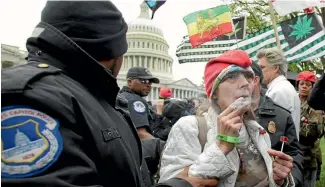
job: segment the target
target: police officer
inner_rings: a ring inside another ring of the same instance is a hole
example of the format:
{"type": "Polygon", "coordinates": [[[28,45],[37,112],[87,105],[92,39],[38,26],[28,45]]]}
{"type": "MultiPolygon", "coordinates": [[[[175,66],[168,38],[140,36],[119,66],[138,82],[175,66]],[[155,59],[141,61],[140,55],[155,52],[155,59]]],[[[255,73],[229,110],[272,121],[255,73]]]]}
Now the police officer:
{"type": "Polygon", "coordinates": [[[325,111],[325,73],[323,73],[323,74],[315,84],[313,87],[311,92],[308,97],[308,103],[313,109],[317,110],[321,110],[325,111]]]}
{"type": "Polygon", "coordinates": [[[319,146],[320,140],[324,134],[325,120],[325,116],[322,110],[315,110],[310,107],[307,102],[307,98],[313,86],[316,81],[316,75],[309,71],[302,71],[297,76],[297,82],[299,90],[299,97],[301,101],[301,116],[300,131],[299,138],[300,146],[304,154],[304,168],[303,172],[304,176],[304,186],[309,187],[314,187],[316,183],[317,175],[317,171],[320,175],[320,171],[322,162],[321,151],[319,146]]]}
{"type": "MultiPolygon", "coordinates": [[[[27,48],[29,52],[27,64],[3,70],[1,83],[2,87],[1,125],[2,133],[2,151],[1,168],[2,186],[31,186],[35,187],[52,186],[60,187],[75,186],[96,186],[100,187],[117,186],[150,186],[142,179],[146,177],[141,173],[140,169],[143,165],[142,148],[134,126],[128,124],[115,108],[116,97],[119,90],[116,79],[122,63],[122,56],[127,50],[126,34],[127,26],[120,12],[110,1],[48,1],[42,12],[41,21],[36,27],[32,35],[27,41],[27,48]]],[[[156,186],[183,186],[216,185],[216,181],[187,177],[187,171],[179,172],[178,177],[156,186]]]]}
{"type": "Polygon", "coordinates": [[[155,122],[157,116],[150,108],[147,102],[143,97],[147,96],[150,92],[152,87],[151,88],[152,83],[159,84],[159,79],[153,76],[149,70],[149,69],[141,67],[134,67],[129,69],[126,77],[127,79],[127,86],[125,86],[121,89],[120,94],[127,99],[129,104],[128,109],[130,113],[131,119],[137,130],[140,139],[149,139],[153,138],[152,133],[150,126],[155,122]]]}
{"type": "Polygon", "coordinates": [[[254,70],[255,76],[251,84],[253,92],[253,101],[255,104],[255,112],[256,121],[262,126],[263,126],[270,136],[272,149],[281,150],[282,143],[279,137],[284,136],[288,137],[288,142],[284,144],[283,152],[293,157],[294,163],[294,167],[292,171],[292,175],[294,179],[295,186],[302,186],[303,184],[302,167],[303,157],[301,152],[299,148],[299,142],[296,135],[295,126],[291,116],[290,112],[279,105],[273,102],[272,99],[265,95],[265,90],[260,86],[263,80],[263,76],[261,68],[256,63],[252,63],[252,69],[254,70]]]}

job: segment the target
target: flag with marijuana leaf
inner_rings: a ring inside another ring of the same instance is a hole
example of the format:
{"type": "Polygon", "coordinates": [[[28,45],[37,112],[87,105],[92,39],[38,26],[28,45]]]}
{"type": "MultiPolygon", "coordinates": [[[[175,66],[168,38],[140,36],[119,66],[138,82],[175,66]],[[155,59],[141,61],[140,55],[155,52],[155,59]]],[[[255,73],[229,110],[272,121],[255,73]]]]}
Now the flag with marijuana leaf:
{"type": "Polygon", "coordinates": [[[299,45],[300,43],[305,41],[319,32],[323,30],[321,25],[319,23],[315,14],[305,14],[307,15],[298,16],[297,18],[282,22],[281,23],[282,31],[284,35],[286,40],[291,48],[299,45]]]}
{"type": "MultiPolygon", "coordinates": [[[[215,40],[205,43],[197,48],[193,48],[185,42],[189,40],[185,38],[177,50],[176,54],[178,57],[179,63],[194,62],[207,62],[211,59],[221,54],[226,51],[234,49],[240,49],[246,51],[253,61],[257,61],[256,55],[258,51],[263,48],[277,47],[273,26],[270,26],[248,35],[242,40],[236,44],[235,40],[215,40]],[[225,44],[225,48],[221,46],[225,44]]],[[[297,40],[295,36],[289,36],[293,32],[288,32],[288,27],[292,29],[289,25],[297,24],[298,18],[294,18],[294,19],[283,22],[277,25],[278,34],[281,46],[280,46],[283,51],[288,62],[292,63],[304,61],[308,61],[325,56],[325,31],[318,28],[320,26],[318,22],[311,21],[310,27],[316,28],[309,32],[314,35],[303,36],[299,36],[301,41],[292,43],[288,38],[293,37],[297,40]]],[[[302,23],[303,21],[304,15],[300,18],[302,23]]],[[[307,21],[312,17],[308,16],[307,21]]]]}
{"type": "Polygon", "coordinates": [[[193,48],[190,43],[188,36],[184,36],[182,42],[178,46],[176,51],[176,55],[180,64],[189,62],[194,63],[206,62],[211,59],[231,49],[231,46],[235,44],[244,38],[246,33],[246,18],[244,17],[232,18],[234,26],[234,32],[224,35],[218,37],[197,47],[193,48]]]}
{"type": "Polygon", "coordinates": [[[148,6],[152,11],[152,18],[150,19],[153,19],[155,12],[167,1],[165,0],[145,0],[145,1],[148,6]]]}
{"type": "MultiPolygon", "coordinates": [[[[295,25],[298,21],[298,17],[290,20],[283,22],[277,25],[278,33],[281,47],[288,62],[293,63],[304,61],[308,61],[325,56],[325,31],[318,28],[321,27],[319,22],[311,20],[311,25],[307,24],[309,28],[304,28],[307,35],[304,33],[298,35],[298,32],[294,32],[294,30],[288,31],[290,28],[293,29],[291,25],[295,25]],[[295,40],[290,40],[293,36],[295,40]],[[313,27],[315,29],[310,29],[309,27],[313,27]]],[[[238,43],[239,49],[246,51],[250,57],[253,61],[257,61],[256,55],[258,51],[263,48],[268,48],[277,46],[274,33],[272,26],[266,28],[254,33],[249,35],[242,41],[238,43]]],[[[299,17],[301,24],[305,15],[304,15],[299,17]]],[[[305,21],[311,19],[310,15],[305,21]]]]}

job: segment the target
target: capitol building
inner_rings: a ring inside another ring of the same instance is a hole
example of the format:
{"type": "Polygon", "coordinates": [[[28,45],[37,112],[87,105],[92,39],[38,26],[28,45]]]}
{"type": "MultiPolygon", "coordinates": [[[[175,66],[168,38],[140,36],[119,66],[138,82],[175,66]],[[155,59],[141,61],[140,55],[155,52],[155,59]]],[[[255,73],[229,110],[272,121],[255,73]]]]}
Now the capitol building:
{"type": "Polygon", "coordinates": [[[160,84],[152,84],[152,90],[146,99],[151,101],[153,100],[157,100],[159,96],[159,91],[160,87],[167,87],[172,90],[174,98],[187,98],[196,97],[200,94],[204,93],[203,89],[199,87],[186,78],[179,80],[174,80],[172,75],[173,59],[168,53],[169,46],[163,35],[162,30],[156,26],[154,22],[149,15],[149,8],[144,1],[140,6],[141,9],[140,14],[135,20],[131,21],[128,25],[127,39],[129,48],[127,52],[124,56],[124,59],[118,79],[118,83],[120,87],[127,85],[126,75],[128,70],[132,67],[136,67],[139,66],[148,68],[152,74],[160,79],[160,84]]]}
{"type": "MultiPolygon", "coordinates": [[[[196,97],[200,94],[204,93],[204,90],[190,81],[189,79],[185,78],[178,80],[174,80],[172,75],[173,59],[168,53],[169,46],[164,37],[161,29],[156,26],[149,16],[149,8],[145,2],[140,5],[141,9],[140,14],[135,20],[131,21],[128,25],[127,39],[129,48],[123,59],[123,63],[119,74],[117,78],[118,85],[122,87],[127,85],[126,75],[128,70],[132,67],[136,67],[139,66],[148,68],[152,74],[160,79],[160,84],[152,84],[152,90],[146,99],[150,101],[158,100],[160,87],[167,87],[171,89],[173,93],[173,97],[181,99],[186,98],[196,97]]],[[[1,56],[2,68],[8,67],[15,65],[26,63],[25,57],[27,56],[27,51],[20,51],[18,47],[1,44],[1,56]]]]}

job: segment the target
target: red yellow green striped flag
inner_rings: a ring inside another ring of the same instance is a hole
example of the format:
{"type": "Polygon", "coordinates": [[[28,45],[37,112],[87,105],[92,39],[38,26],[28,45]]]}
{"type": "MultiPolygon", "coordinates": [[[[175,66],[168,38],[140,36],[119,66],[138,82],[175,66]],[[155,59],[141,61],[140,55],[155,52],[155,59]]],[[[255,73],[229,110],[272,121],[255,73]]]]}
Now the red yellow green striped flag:
{"type": "Polygon", "coordinates": [[[233,32],[233,26],[231,14],[228,5],[221,5],[216,7],[204,10],[197,11],[187,15],[183,19],[187,26],[189,34],[189,39],[192,47],[196,47],[217,37],[225,34],[233,32]]]}

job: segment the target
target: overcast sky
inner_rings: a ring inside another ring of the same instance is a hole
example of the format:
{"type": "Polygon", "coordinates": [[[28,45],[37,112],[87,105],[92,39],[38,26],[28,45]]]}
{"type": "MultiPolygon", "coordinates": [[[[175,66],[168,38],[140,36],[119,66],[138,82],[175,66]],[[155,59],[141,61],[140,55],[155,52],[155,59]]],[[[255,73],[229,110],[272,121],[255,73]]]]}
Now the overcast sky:
{"type": "MultiPolygon", "coordinates": [[[[163,31],[166,39],[170,47],[169,54],[174,58],[173,75],[173,79],[177,80],[183,78],[187,78],[197,84],[201,84],[205,64],[199,64],[195,63],[189,64],[179,64],[175,55],[176,48],[182,39],[183,36],[187,34],[187,29],[185,24],[182,19],[186,15],[197,10],[209,8],[219,5],[222,0],[168,0],[155,14],[154,21],[163,31]]],[[[40,14],[47,0],[8,0],[6,1],[1,1],[1,30],[0,28],[1,36],[1,43],[10,45],[19,46],[21,49],[26,50],[25,45],[26,39],[29,37],[33,30],[40,20],[40,14]]],[[[140,12],[140,5],[143,0],[112,0],[122,13],[126,21],[129,22],[136,18],[140,12]]]]}

